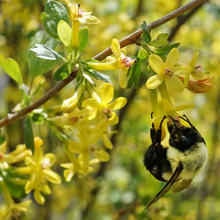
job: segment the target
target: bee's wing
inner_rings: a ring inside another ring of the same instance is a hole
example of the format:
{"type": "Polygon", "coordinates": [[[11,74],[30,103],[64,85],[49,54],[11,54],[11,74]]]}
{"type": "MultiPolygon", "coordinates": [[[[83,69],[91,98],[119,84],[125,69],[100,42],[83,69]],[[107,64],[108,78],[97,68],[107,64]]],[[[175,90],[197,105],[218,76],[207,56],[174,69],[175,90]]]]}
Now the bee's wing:
{"type": "Polygon", "coordinates": [[[173,184],[172,188],[171,188],[173,193],[176,193],[186,188],[191,184],[192,180],[193,179],[190,179],[186,180],[182,180],[179,182],[173,184]]]}
{"type": "Polygon", "coordinates": [[[180,162],[178,166],[173,174],[167,183],[163,188],[154,198],[149,204],[142,212],[142,213],[151,205],[156,202],[164,195],[168,192],[177,179],[181,173],[183,169],[183,166],[181,162],[180,162]]]}

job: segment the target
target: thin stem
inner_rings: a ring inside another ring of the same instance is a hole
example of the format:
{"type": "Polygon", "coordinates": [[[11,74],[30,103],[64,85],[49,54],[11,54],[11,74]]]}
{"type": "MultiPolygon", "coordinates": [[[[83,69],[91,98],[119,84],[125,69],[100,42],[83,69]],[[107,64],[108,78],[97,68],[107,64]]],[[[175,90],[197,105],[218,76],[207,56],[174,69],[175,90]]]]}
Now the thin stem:
{"type": "MultiPolygon", "coordinates": [[[[78,68],[76,68],[67,78],[61,81],[48,92],[41,98],[29,106],[17,113],[11,114],[9,114],[4,118],[0,120],[0,128],[12,123],[18,120],[33,110],[39,107],[45,103],[54,96],[63,88],[69,83],[76,78],[78,70],[78,68]]],[[[157,20],[148,25],[148,27],[150,31],[171,20],[177,17],[203,3],[207,1],[208,0],[195,0],[185,5],[157,20]]],[[[131,44],[135,43],[136,39],[140,37],[142,33],[142,29],[139,29],[126,37],[120,41],[121,48],[122,48],[130,44],[131,44]]],[[[111,49],[110,47],[105,50],[92,58],[98,60],[102,60],[112,53],[111,49]]]]}

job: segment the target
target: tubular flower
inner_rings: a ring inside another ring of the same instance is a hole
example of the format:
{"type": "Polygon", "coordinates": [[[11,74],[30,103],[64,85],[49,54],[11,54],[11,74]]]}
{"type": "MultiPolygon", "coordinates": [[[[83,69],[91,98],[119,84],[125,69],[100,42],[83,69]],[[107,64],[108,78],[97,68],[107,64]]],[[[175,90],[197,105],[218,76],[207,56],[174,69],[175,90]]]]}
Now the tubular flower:
{"type": "Polygon", "coordinates": [[[99,96],[95,98],[90,98],[82,102],[82,107],[91,111],[92,112],[88,118],[87,116],[87,120],[93,120],[99,117],[100,117],[107,123],[111,125],[117,124],[119,119],[114,110],[118,110],[125,106],[126,102],[127,102],[126,98],[122,97],[120,97],[116,99],[112,102],[114,95],[114,90],[113,86],[109,83],[106,83],[100,87],[99,94],[99,96]]]}
{"type": "Polygon", "coordinates": [[[61,177],[50,169],[54,164],[56,160],[56,158],[54,154],[50,153],[43,155],[43,152],[41,146],[44,142],[39,138],[35,138],[34,143],[35,141],[35,151],[33,156],[29,157],[29,156],[25,158],[25,163],[28,167],[23,167],[17,168],[17,172],[25,174],[30,174],[30,180],[26,183],[25,188],[25,192],[28,193],[33,190],[35,190],[34,195],[35,200],[40,204],[44,204],[45,201],[43,196],[42,196],[40,192],[42,192],[46,194],[50,194],[51,192],[49,187],[46,183],[46,180],[52,183],[56,184],[60,184],[61,182],[61,177]]]}
{"type": "Polygon", "coordinates": [[[15,150],[11,152],[8,154],[6,154],[6,142],[4,142],[4,143],[0,145],[0,163],[7,162],[9,164],[11,164],[22,161],[27,156],[31,156],[31,152],[28,148],[27,150],[25,145],[17,145],[15,150]]]}
{"type": "Polygon", "coordinates": [[[154,55],[150,55],[149,59],[149,63],[154,72],[157,74],[149,78],[146,84],[147,88],[150,89],[156,89],[164,80],[166,85],[176,92],[181,92],[184,90],[184,86],[180,79],[175,75],[178,74],[189,74],[187,73],[191,71],[189,67],[181,66],[175,66],[178,60],[179,56],[179,52],[177,48],[173,48],[169,53],[165,63],[159,56],[152,54],[154,55]]]}
{"type": "Polygon", "coordinates": [[[128,67],[133,66],[131,65],[135,62],[131,58],[124,55],[125,54],[121,52],[120,45],[118,40],[114,38],[112,41],[111,45],[111,49],[113,53],[113,55],[107,57],[106,59],[107,63],[89,63],[88,65],[92,68],[96,70],[110,70],[119,69],[119,83],[122,88],[125,88],[127,85],[127,75],[128,67]]]}
{"type": "Polygon", "coordinates": [[[105,151],[96,147],[96,144],[98,140],[102,135],[103,131],[100,128],[83,125],[78,134],[79,141],[78,142],[70,140],[69,139],[64,148],[67,155],[71,162],[71,163],[60,164],[63,167],[67,169],[64,172],[64,176],[66,180],[66,181],[70,181],[75,173],[77,173],[81,175],[84,175],[89,173],[93,171],[93,169],[90,165],[100,162],[100,161],[105,162],[109,160],[109,154],[105,151]]]}
{"type": "MultiPolygon", "coordinates": [[[[158,129],[161,122],[161,121],[164,117],[165,116],[169,117],[170,115],[173,119],[178,120],[179,120],[179,114],[176,112],[192,108],[195,106],[191,104],[186,104],[180,105],[176,107],[173,107],[167,100],[167,99],[162,98],[161,103],[162,101],[162,110],[160,115],[156,115],[156,117],[152,118],[149,122],[149,124],[154,123],[155,128],[158,129]]],[[[166,133],[166,131],[165,127],[167,127],[165,122],[164,124],[163,122],[162,129],[162,137],[165,137],[164,132],[166,133]]]]}
{"type": "Polygon", "coordinates": [[[83,12],[82,8],[81,10],[80,8],[80,4],[78,4],[72,3],[67,0],[65,0],[65,1],[68,6],[70,15],[72,22],[72,45],[76,50],[79,46],[79,31],[80,23],[83,24],[87,24],[92,25],[90,24],[95,24],[97,25],[101,23],[99,19],[94,16],[91,15],[92,12],[83,12]]]}
{"type": "Polygon", "coordinates": [[[61,109],[64,113],[68,113],[72,112],[77,105],[78,100],[79,100],[83,93],[85,89],[85,84],[84,82],[80,84],[72,97],[64,101],[62,105],[61,109]]]}
{"type": "MultiPolygon", "coordinates": [[[[215,77],[209,77],[207,78],[206,78],[202,80],[189,80],[187,87],[187,89],[194,93],[207,93],[215,91],[216,88],[215,85],[214,85],[210,83],[214,78],[215,77]]],[[[183,82],[184,80],[184,78],[180,76],[177,77],[183,82]]]]}
{"type": "MultiPolygon", "coordinates": [[[[201,80],[203,77],[205,73],[203,72],[202,71],[202,66],[200,65],[196,65],[198,58],[199,52],[194,51],[194,55],[188,66],[191,70],[190,72],[186,72],[182,74],[180,72],[179,75],[184,75],[184,83],[185,87],[187,87],[189,82],[190,76],[191,75],[194,79],[199,80],[201,80]]],[[[206,73],[208,73],[207,71],[206,73]]]]}
{"type": "Polygon", "coordinates": [[[2,220],[6,220],[10,218],[10,217],[14,217],[15,218],[21,215],[21,212],[27,212],[28,210],[28,208],[29,204],[33,201],[29,200],[19,203],[15,203],[11,196],[11,195],[4,181],[0,181],[0,183],[4,197],[7,206],[6,209],[4,211],[0,212],[0,219],[2,220]]]}

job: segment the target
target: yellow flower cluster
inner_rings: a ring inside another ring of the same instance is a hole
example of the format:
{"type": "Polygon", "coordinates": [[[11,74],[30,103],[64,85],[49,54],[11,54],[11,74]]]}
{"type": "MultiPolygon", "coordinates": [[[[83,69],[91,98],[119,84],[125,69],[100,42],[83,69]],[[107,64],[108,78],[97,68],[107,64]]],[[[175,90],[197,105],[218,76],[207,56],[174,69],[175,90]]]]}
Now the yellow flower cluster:
{"type": "Polygon", "coordinates": [[[15,217],[19,216],[23,212],[28,212],[28,205],[32,202],[29,200],[19,203],[15,203],[10,193],[7,183],[8,179],[14,184],[16,185],[25,187],[25,194],[29,193],[31,190],[35,189],[34,197],[39,204],[44,204],[44,199],[40,192],[41,191],[44,193],[49,194],[51,193],[46,181],[47,180],[53,183],[60,183],[61,179],[59,175],[49,169],[54,163],[56,159],[53,154],[47,154],[43,156],[41,146],[44,142],[39,138],[35,138],[34,142],[35,144],[35,152],[33,156],[31,150],[27,149],[25,144],[21,144],[17,146],[15,150],[7,154],[6,142],[0,145],[0,187],[3,193],[6,205],[5,209],[0,212],[0,219],[7,219],[12,216],[15,217]],[[19,162],[23,161],[24,159],[27,167],[13,168],[9,165],[19,162]],[[21,174],[30,174],[30,180],[18,177],[21,174]],[[16,173],[10,176],[10,170],[16,173]]]}
{"type": "Polygon", "coordinates": [[[86,86],[83,82],[78,88],[72,98],[65,100],[62,106],[63,115],[54,119],[53,122],[56,126],[68,126],[75,135],[73,140],[67,140],[64,146],[65,151],[71,163],[60,164],[65,168],[64,174],[66,181],[70,181],[75,173],[77,173],[81,176],[85,175],[94,170],[91,165],[100,162],[105,162],[109,160],[109,154],[104,148],[100,148],[98,143],[100,138],[107,149],[112,149],[112,144],[109,138],[108,134],[110,134],[109,129],[109,125],[114,125],[118,123],[119,119],[115,111],[121,109],[127,102],[126,98],[122,97],[116,98],[113,102],[114,92],[114,87],[109,83],[105,83],[92,88],[90,84],[86,86]],[[82,109],[78,109],[79,101],[83,96],[86,87],[86,92],[90,94],[90,98],[85,99],[81,104],[82,109]]]}
{"type": "Polygon", "coordinates": [[[182,65],[178,63],[179,55],[179,51],[177,48],[173,48],[169,53],[165,61],[157,55],[153,54],[149,56],[149,64],[151,68],[156,74],[152,76],[147,80],[146,87],[150,90],[152,106],[152,110],[154,113],[154,119],[150,121],[151,124],[154,120],[155,128],[158,128],[160,122],[164,115],[168,116],[168,115],[177,120],[178,120],[178,115],[177,111],[179,111],[194,107],[194,105],[187,104],[175,107],[173,107],[170,97],[167,90],[167,87],[172,91],[179,93],[184,91],[185,86],[189,90],[194,93],[210,92],[214,90],[215,86],[209,82],[215,78],[209,77],[205,79],[202,79],[205,73],[202,72],[202,68],[200,65],[196,65],[199,53],[194,51],[194,55],[192,59],[189,64],[182,65]],[[190,77],[194,78],[195,80],[190,79],[190,77]]]}
{"type": "Polygon", "coordinates": [[[28,181],[25,186],[25,193],[27,194],[33,190],[34,190],[34,197],[36,201],[40,204],[44,204],[45,200],[41,193],[41,192],[45,194],[51,194],[51,191],[48,185],[47,181],[48,181],[55,184],[60,184],[61,182],[61,178],[58,174],[51,170],[51,168],[54,164],[56,160],[56,158],[54,154],[50,153],[43,155],[43,152],[41,147],[43,143],[43,141],[39,138],[35,138],[34,140],[35,146],[35,150],[33,156],[28,156],[25,158],[25,162],[26,166],[17,168],[17,172],[21,174],[26,174],[30,175],[30,179],[28,181]]]}
{"type": "Polygon", "coordinates": [[[36,137],[34,140],[35,150],[33,156],[31,150],[27,149],[25,144],[21,144],[17,146],[15,150],[7,154],[6,151],[6,142],[0,145],[0,187],[2,190],[5,202],[5,206],[3,210],[4,211],[0,211],[0,219],[8,219],[12,216],[13,217],[17,217],[23,212],[28,212],[28,207],[32,200],[23,201],[25,202],[15,203],[13,199],[8,185],[8,181],[15,185],[20,186],[24,189],[26,194],[35,189],[34,196],[35,200],[40,204],[44,204],[45,200],[41,193],[50,194],[51,191],[46,181],[57,184],[61,183],[61,177],[50,169],[54,165],[56,158],[54,154],[50,153],[43,155],[43,152],[41,146],[43,143],[42,139],[36,137]],[[14,168],[10,165],[24,160],[26,165],[25,167],[14,168]],[[22,174],[26,174],[30,175],[29,179],[25,179],[22,174]]]}

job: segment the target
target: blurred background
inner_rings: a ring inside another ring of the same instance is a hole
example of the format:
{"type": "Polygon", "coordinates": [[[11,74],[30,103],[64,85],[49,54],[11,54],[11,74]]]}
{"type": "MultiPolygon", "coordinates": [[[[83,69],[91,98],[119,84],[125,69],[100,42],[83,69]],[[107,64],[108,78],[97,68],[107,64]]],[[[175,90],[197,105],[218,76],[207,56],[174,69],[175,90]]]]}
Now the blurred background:
{"type": "MultiPolygon", "coordinates": [[[[211,0],[186,14],[163,25],[152,31],[153,39],[160,33],[169,33],[171,42],[181,42],[180,49],[180,60],[188,63],[193,55],[193,50],[198,51],[200,55],[197,63],[203,66],[204,71],[210,71],[209,75],[215,77],[216,92],[206,94],[192,94],[187,91],[180,95],[174,95],[174,106],[179,105],[178,100],[186,103],[195,104],[195,108],[180,113],[186,114],[205,139],[207,144],[209,155],[208,162],[203,172],[197,176],[188,188],[177,194],[169,193],[152,206],[144,214],[140,213],[165,184],[158,181],[147,172],[143,164],[143,155],[146,149],[151,143],[149,131],[150,127],[149,121],[151,110],[149,93],[145,86],[146,78],[144,74],[146,67],[142,65],[142,75],[139,89],[121,90],[118,85],[116,73],[109,72],[115,88],[115,96],[126,96],[129,104],[119,113],[121,122],[114,128],[119,132],[111,137],[114,145],[109,162],[99,164],[94,172],[81,179],[76,176],[68,184],[63,177],[62,185],[51,185],[53,193],[49,196],[45,196],[46,202],[44,207],[33,202],[30,211],[18,218],[24,220],[35,220],[39,219],[46,220],[78,220],[82,219],[89,220],[111,220],[121,219],[136,220],[140,219],[153,220],[167,219],[176,220],[215,220],[220,219],[220,139],[220,87],[219,82],[220,66],[220,2],[216,0],[211,0]]],[[[144,20],[149,24],[190,1],[182,0],[171,1],[161,0],[104,0],[82,0],[74,3],[80,3],[83,10],[91,12],[103,22],[98,26],[90,26],[90,43],[83,58],[90,58],[110,46],[112,38],[121,39],[140,28],[139,24],[144,20]]],[[[44,11],[45,0],[1,0],[0,5],[0,52],[16,60],[20,64],[25,84],[30,85],[30,79],[28,75],[27,50],[30,40],[38,30],[42,29],[40,18],[40,13],[44,11]]],[[[0,118],[4,117],[21,101],[21,93],[15,83],[0,68],[0,118]]],[[[57,157],[57,172],[63,176],[63,170],[58,164],[67,161],[61,144],[52,134],[47,124],[42,124],[34,127],[34,133],[44,139],[44,152],[53,152],[57,157]]],[[[24,143],[23,126],[23,119],[5,127],[7,134],[9,149],[14,149],[17,144],[24,143]]],[[[69,97],[69,91],[73,90],[75,84],[71,83],[44,105],[44,109],[61,104],[63,100],[69,97]]],[[[36,84],[45,78],[44,86],[37,99],[53,87],[55,83],[52,79],[53,72],[51,71],[34,79],[36,84]]],[[[128,56],[134,58],[139,49],[136,45],[130,45],[123,49],[128,56]]]]}

